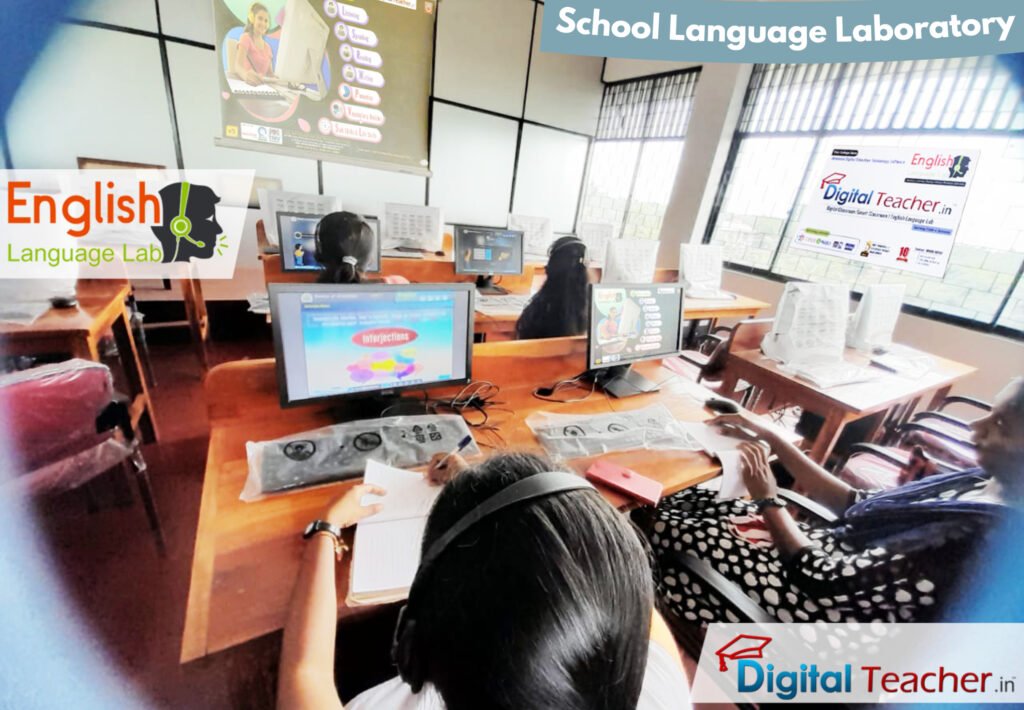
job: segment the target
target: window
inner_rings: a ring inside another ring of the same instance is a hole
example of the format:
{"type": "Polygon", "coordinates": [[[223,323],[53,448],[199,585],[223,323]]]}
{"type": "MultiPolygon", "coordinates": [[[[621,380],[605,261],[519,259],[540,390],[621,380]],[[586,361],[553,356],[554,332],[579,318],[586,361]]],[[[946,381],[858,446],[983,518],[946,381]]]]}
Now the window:
{"type": "Polygon", "coordinates": [[[699,73],[699,68],[658,77],[614,83],[606,86],[578,222],[608,223],[616,227],[616,237],[658,239],[664,214],[672,190],[681,155],[699,73]]]}
{"type": "Polygon", "coordinates": [[[823,65],[758,65],[753,72],[745,104],[706,240],[721,244],[729,265],[781,279],[843,282],[858,292],[870,283],[905,283],[909,310],[975,327],[1024,336],[1024,287],[1019,286],[1024,259],[1024,109],[1021,87],[996,57],[823,65]],[[938,279],[796,249],[789,246],[800,215],[812,193],[805,176],[819,171],[835,144],[862,146],[940,147],[953,139],[958,146],[979,151],[981,156],[945,276],[938,279]]]}

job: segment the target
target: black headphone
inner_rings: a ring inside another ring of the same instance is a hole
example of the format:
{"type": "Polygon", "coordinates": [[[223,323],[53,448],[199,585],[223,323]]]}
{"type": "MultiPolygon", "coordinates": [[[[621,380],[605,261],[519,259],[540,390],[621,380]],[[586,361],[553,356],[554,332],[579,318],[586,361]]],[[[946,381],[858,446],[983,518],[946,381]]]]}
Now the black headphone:
{"type": "Polygon", "coordinates": [[[399,613],[392,649],[392,656],[401,677],[415,692],[419,692],[425,682],[423,666],[415,659],[415,600],[423,587],[432,567],[450,544],[463,533],[486,517],[517,504],[560,493],[583,489],[596,490],[591,484],[578,475],[566,472],[543,472],[520,480],[489,497],[461,518],[436,540],[424,554],[411,587],[406,604],[399,613]]]}
{"type": "Polygon", "coordinates": [[[570,238],[567,238],[559,244],[556,243],[562,239],[550,243],[547,254],[549,258],[556,252],[568,247],[579,245],[583,247],[582,261],[586,260],[587,247],[586,243],[577,237],[571,235],[570,238]]]}

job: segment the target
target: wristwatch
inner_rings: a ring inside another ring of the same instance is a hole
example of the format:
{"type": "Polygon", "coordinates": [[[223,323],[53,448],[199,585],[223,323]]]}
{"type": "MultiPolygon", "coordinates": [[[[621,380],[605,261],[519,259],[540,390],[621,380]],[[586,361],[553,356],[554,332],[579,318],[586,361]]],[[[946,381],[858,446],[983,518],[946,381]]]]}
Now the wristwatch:
{"type": "Polygon", "coordinates": [[[339,561],[343,552],[347,551],[349,548],[342,538],[342,529],[322,520],[315,520],[308,525],[303,533],[303,539],[307,540],[319,534],[328,534],[333,540],[336,556],[339,561]]]}
{"type": "Polygon", "coordinates": [[[784,508],[787,506],[787,502],[777,496],[769,498],[753,500],[752,502],[758,513],[763,513],[765,509],[770,507],[779,508],[784,508]]]}

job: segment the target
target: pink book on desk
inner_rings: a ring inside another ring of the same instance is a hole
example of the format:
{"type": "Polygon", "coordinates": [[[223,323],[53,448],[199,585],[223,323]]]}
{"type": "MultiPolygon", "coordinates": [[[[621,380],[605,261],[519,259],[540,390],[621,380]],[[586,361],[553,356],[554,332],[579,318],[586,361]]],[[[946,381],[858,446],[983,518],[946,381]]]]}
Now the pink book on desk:
{"type": "Polygon", "coordinates": [[[663,485],[657,481],[617,464],[607,461],[599,460],[587,469],[586,476],[589,480],[599,482],[619,492],[651,505],[656,505],[659,501],[663,492],[663,485]]]}

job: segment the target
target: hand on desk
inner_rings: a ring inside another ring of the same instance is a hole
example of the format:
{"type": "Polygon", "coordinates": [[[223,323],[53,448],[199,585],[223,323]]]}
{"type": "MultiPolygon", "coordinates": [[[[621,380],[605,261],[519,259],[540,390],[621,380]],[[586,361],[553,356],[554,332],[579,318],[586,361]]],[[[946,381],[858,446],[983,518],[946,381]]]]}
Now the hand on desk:
{"type": "Polygon", "coordinates": [[[705,422],[708,426],[715,427],[721,434],[746,441],[767,441],[770,431],[760,418],[742,409],[739,413],[731,414],[723,414],[705,422]]]}
{"type": "Polygon", "coordinates": [[[427,474],[428,481],[434,485],[444,485],[456,475],[470,466],[467,463],[460,455],[456,454],[447,455],[439,452],[432,457],[427,474]],[[441,465],[442,460],[447,456],[447,460],[441,465]]]}
{"type": "Polygon", "coordinates": [[[740,460],[740,471],[745,485],[752,499],[757,500],[775,498],[778,492],[775,477],[769,466],[768,453],[765,448],[757,443],[746,441],[739,444],[740,460]]]}
{"type": "Polygon", "coordinates": [[[379,512],[382,508],[382,504],[376,504],[364,507],[361,503],[362,496],[370,494],[380,496],[386,495],[386,490],[378,486],[362,484],[350,488],[347,492],[330,504],[321,517],[324,521],[343,529],[354,525],[362,519],[379,512]]]}

